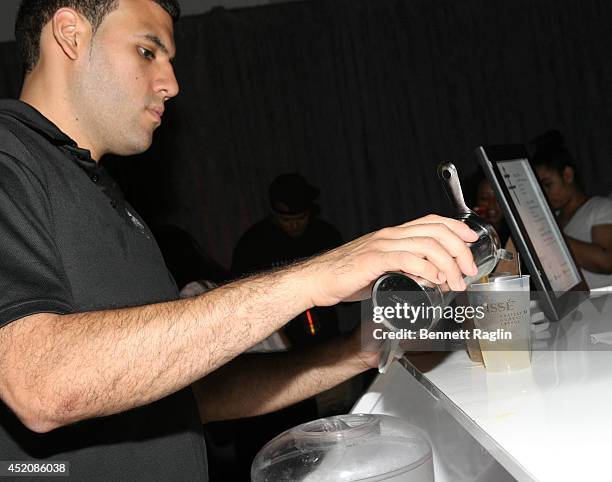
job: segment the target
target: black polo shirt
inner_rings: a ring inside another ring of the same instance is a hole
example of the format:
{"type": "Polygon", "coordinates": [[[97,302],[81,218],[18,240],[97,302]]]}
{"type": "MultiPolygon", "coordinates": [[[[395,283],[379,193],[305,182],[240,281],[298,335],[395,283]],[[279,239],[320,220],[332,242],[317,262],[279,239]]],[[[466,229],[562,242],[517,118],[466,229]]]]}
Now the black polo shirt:
{"type": "MultiPolygon", "coordinates": [[[[150,304],[178,298],[177,289],[149,229],[123,197],[117,186],[103,169],[92,160],[88,151],[78,148],[75,143],[35,109],[20,101],[1,100],[0,109],[0,327],[28,315],[44,312],[63,314],[150,304]]],[[[5,404],[0,401],[0,460],[48,459],[70,461],[70,476],[78,480],[207,480],[203,436],[195,402],[189,387],[157,402],[113,416],[89,420],[43,434],[32,433],[15,417],[5,404]]]]}

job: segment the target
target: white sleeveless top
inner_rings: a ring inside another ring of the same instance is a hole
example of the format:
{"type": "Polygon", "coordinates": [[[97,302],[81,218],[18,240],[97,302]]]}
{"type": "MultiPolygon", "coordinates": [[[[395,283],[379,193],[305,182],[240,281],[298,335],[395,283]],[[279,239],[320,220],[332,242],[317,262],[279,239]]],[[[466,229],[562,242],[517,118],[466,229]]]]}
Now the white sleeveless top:
{"type": "MultiPolygon", "coordinates": [[[[612,224],[612,199],[604,197],[592,197],[578,209],[563,230],[565,234],[575,239],[588,243],[592,243],[591,228],[597,225],[612,224]]],[[[596,273],[582,269],[583,274],[588,285],[592,289],[612,285],[612,274],[606,274],[596,273]]]]}

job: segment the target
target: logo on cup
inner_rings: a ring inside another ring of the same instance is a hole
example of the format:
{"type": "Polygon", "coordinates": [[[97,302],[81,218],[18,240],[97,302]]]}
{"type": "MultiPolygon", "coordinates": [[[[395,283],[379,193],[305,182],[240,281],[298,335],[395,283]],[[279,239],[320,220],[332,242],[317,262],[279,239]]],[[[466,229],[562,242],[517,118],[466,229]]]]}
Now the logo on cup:
{"type": "Polygon", "coordinates": [[[516,306],[517,300],[509,297],[507,300],[499,302],[494,303],[488,302],[483,303],[483,308],[486,313],[492,313],[507,312],[514,311],[516,306]]]}

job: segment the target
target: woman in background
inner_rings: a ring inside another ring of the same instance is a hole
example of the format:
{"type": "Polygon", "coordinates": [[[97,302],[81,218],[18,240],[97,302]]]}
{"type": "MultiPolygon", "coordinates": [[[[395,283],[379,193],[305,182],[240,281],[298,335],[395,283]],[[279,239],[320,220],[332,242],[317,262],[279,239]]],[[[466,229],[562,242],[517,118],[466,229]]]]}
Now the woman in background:
{"type": "Polygon", "coordinates": [[[476,204],[473,209],[478,214],[495,228],[500,238],[501,246],[505,246],[509,239],[510,235],[510,231],[504,217],[504,215],[499,204],[495,193],[489,181],[486,177],[482,176],[478,184],[476,194],[476,204]]]}
{"type": "MultiPolygon", "coordinates": [[[[498,263],[494,271],[496,275],[507,274],[518,274],[519,269],[516,258],[517,252],[510,234],[510,230],[505,220],[503,212],[499,204],[494,190],[490,182],[485,176],[483,171],[479,168],[466,182],[468,203],[477,214],[494,227],[500,239],[500,245],[510,252],[514,253],[515,259],[510,261],[502,260],[498,263]]],[[[521,271],[526,272],[523,266],[521,271]]]]}
{"type": "Polygon", "coordinates": [[[586,281],[591,289],[612,285],[612,199],[605,197],[588,197],[583,190],[576,167],[576,163],[565,147],[562,135],[557,131],[550,131],[535,139],[536,152],[531,160],[552,208],[556,213],[558,222],[578,265],[582,270],[586,281]]]}

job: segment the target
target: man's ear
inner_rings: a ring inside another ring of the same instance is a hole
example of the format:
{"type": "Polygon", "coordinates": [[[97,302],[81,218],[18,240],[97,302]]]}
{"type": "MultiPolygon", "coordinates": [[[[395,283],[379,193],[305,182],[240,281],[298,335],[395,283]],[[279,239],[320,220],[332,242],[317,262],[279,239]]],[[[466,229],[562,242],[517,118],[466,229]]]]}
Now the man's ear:
{"type": "Polygon", "coordinates": [[[77,60],[86,40],[87,29],[90,28],[89,24],[78,12],[73,9],[65,7],[56,11],[52,19],[52,30],[55,40],[67,57],[73,60],[77,60]]]}
{"type": "Polygon", "coordinates": [[[569,166],[565,166],[562,173],[564,182],[569,184],[573,182],[575,177],[575,173],[573,168],[569,166]]]}

